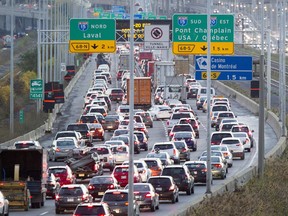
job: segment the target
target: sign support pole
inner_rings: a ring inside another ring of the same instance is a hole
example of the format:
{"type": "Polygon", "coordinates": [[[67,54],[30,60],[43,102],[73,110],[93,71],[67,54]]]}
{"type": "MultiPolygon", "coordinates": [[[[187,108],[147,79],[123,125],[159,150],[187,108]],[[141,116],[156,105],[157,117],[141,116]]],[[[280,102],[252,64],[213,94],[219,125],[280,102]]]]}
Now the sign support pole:
{"type": "Polygon", "coordinates": [[[11,39],[10,58],[11,60],[10,65],[10,134],[13,135],[14,133],[14,32],[13,34],[14,28],[14,0],[11,0],[11,27],[10,31],[11,29],[10,35],[11,33],[11,39]]]}
{"type": "Polygon", "coordinates": [[[211,171],[211,147],[210,143],[211,129],[211,121],[210,114],[211,106],[210,108],[211,98],[211,48],[210,46],[211,44],[211,16],[210,18],[211,12],[211,0],[208,0],[207,3],[207,140],[206,138],[207,146],[207,159],[206,188],[206,194],[211,194],[211,176],[212,178],[211,171]]]}
{"type": "Polygon", "coordinates": [[[134,0],[130,0],[130,80],[129,85],[130,92],[128,100],[129,100],[129,141],[130,139],[129,148],[129,168],[128,183],[129,187],[128,188],[129,192],[128,197],[128,216],[133,216],[134,214],[133,208],[134,196],[134,184],[133,186],[134,178],[134,135],[133,130],[134,132],[134,126],[133,122],[134,118],[134,111],[133,113],[134,107],[134,68],[135,64],[134,57],[134,13],[133,15],[134,7],[134,0]]]}

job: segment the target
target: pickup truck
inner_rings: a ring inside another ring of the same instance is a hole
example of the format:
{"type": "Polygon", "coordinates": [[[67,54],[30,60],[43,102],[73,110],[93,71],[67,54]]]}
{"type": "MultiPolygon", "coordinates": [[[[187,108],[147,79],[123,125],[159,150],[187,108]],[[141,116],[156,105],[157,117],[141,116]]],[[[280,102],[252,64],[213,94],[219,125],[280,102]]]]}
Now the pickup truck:
{"type": "Polygon", "coordinates": [[[168,133],[169,134],[173,126],[178,123],[181,118],[195,118],[195,116],[190,112],[175,112],[174,114],[173,112],[171,116],[169,120],[168,118],[166,125],[167,123],[167,127],[168,133]]]}

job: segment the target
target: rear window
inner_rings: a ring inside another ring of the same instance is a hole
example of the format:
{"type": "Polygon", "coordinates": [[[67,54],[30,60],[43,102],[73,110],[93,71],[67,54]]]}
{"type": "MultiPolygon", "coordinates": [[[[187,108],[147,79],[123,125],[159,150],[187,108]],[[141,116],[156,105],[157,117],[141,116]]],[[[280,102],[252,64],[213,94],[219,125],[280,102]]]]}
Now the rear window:
{"type": "Polygon", "coordinates": [[[228,110],[227,106],[213,106],[212,108],[212,112],[215,111],[227,111],[228,110]]]}
{"type": "Polygon", "coordinates": [[[224,117],[227,117],[234,118],[234,117],[233,113],[220,113],[219,112],[218,117],[222,117],[220,118],[224,117]]]}
{"type": "Polygon", "coordinates": [[[186,164],[187,168],[188,166],[188,169],[192,170],[190,169],[205,169],[206,168],[205,164],[201,163],[188,163],[190,164],[186,164]]]}
{"type": "Polygon", "coordinates": [[[95,122],[93,121],[97,120],[96,116],[81,116],[80,121],[82,121],[83,123],[86,122],[84,123],[89,122],[95,122]]]}
{"type": "Polygon", "coordinates": [[[230,139],[232,140],[228,139],[230,140],[223,140],[223,142],[221,143],[226,144],[237,144],[240,142],[238,140],[230,139]]]}
{"type": "Polygon", "coordinates": [[[179,149],[185,147],[185,142],[174,142],[175,145],[177,149],[179,149]]]}
{"type": "Polygon", "coordinates": [[[224,133],[222,134],[213,134],[211,139],[214,140],[221,140],[226,137],[231,137],[233,136],[229,133],[224,133]]]}
{"type": "Polygon", "coordinates": [[[113,179],[110,177],[98,177],[96,178],[92,178],[90,182],[90,183],[95,184],[111,184],[113,183],[113,179]]]}
{"type": "Polygon", "coordinates": [[[185,174],[185,172],[183,168],[164,168],[162,172],[162,175],[175,176],[177,176],[185,174]]]}
{"type": "Polygon", "coordinates": [[[68,171],[64,168],[56,168],[50,169],[50,167],[48,171],[50,175],[51,173],[56,174],[66,174],[67,172],[68,171]]]}
{"type": "Polygon", "coordinates": [[[154,149],[158,149],[157,148],[161,150],[172,149],[173,149],[173,145],[171,144],[158,144],[160,145],[156,145],[155,144],[154,149]]]}
{"type": "Polygon", "coordinates": [[[166,178],[151,178],[147,181],[153,185],[157,185],[170,186],[171,184],[171,183],[170,179],[166,178]]]}
{"type": "Polygon", "coordinates": [[[59,195],[66,196],[82,196],[83,194],[83,192],[81,188],[79,187],[74,187],[68,188],[70,187],[65,188],[67,187],[62,187],[60,190],[59,195]]]}
{"type": "Polygon", "coordinates": [[[177,138],[191,138],[192,137],[191,133],[182,132],[184,133],[180,132],[176,132],[178,133],[175,133],[174,137],[177,138]]]}
{"type": "Polygon", "coordinates": [[[61,137],[75,137],[76,139],[76,137],[75,133],[59,133],[57,134],[55,139],[57,139],[61,137]]]}
{"type": "Polygon", "coordinates": [[[114,193],[105,193],[104,197],[103,198],[104,203],[106,201],[128,201],[128,194],[126,193],[116,192],[112,192],[114,193]]]}
{"type": "Polygon", "coordinates": [[[115,121],[119,120],[119,117],[117,116],[106,116],[105,119],[105,121],[115,121]]]}
{"type": "Polygon", "coordinates": [[[114,93],[123,93],[123,90],[121,89],[113,89],[112,91],[111,89],[111,94],[114,93]]]}
{"type": "Polygon", "coordinates": [[[233,127],[232,131],[235,132],[249,132],[249,131],[248,127],[233,127]]]}
{"type": "Polygon", "coordinates": [[[88,206],[90,207],[84,206],[78,206],[75,212],[75,215],[101,215],[105,215],[105,211],[103,207],[104,206],[88,206]]]}
{"type": "Polygon", "coordinates": [[[74,148],[75,144],[73,141],[63,141],[65,140],[61,141],[63,140],[58,140],[57,143],[57,147],[69,147],[73,146],[74,148]]]}
{"type": "Polygon", "coordinates": [[[173,129],[173,132],[182,131],[192,131],[191,126],[189,125],[175,125],[173,129]]]}
{"type": "Polygon", "coordinates": [[[176,119],[187,118],[191,117],[190,113],[175,113],[172,115],[172,119],[176,119]]]}
{"type": "Polygon", "coordinates": [[[95,147],[94,152],[96,152],[100,155],[105,154],[109,154],[109,150],[106,148],[96,148],[95,147]]]}
{"type": "Polygon", "coordinates": [[[24,143],[16,143],[14,146],[17,148],[15,149],[28,148],[32,146],[36,146],[35,145],[34,143],[24,142],[26,143],[22,142],[24,143]]]}
{"type": "Polygon", "coordinates": [[[68,125],[67,130],[82,131],[88,130],[88,126],[85,124],[78,124],[76,125],[68,125]]]}
{"type": "Polygon", "coordinates": [[[122,146],[121,147],[117,146],[113,146],[112,148],[111,146],[111,151],[115,153],[127,153],[128,151],[126,147],[122,146]]]}
{"type": "Polygon", "coordinates": [[[119,172],[117,173],[122,172],[122,173],[125,172],[129,172],[129,168],[127,167],[117,167],[115,170],[115,172],[119,172]]]}
{"type": "Polygon", "coordinates": [[[158,166],[158,163],[156,161],[152,161],[146,160],[145,161],[148,167],[149,168],[153,167],[158,166]]]}
{"type": "Polygon", "coordinates": [[[120,108],[120,112],[123,113],[129,113],[129,108],[120,108]]]}

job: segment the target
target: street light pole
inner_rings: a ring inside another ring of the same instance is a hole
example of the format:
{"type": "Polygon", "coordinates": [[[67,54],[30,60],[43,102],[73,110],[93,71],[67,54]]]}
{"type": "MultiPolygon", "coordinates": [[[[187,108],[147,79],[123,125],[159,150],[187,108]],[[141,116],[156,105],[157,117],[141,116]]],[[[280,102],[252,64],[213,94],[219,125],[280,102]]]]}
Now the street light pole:
{"type": "Polygon", "coordinates": [[[10,134],[13,135],[14,135],[14,31],[14,0],[11,0],[11,24],[10,28],[11,39],[10,58],[10,134]]]}

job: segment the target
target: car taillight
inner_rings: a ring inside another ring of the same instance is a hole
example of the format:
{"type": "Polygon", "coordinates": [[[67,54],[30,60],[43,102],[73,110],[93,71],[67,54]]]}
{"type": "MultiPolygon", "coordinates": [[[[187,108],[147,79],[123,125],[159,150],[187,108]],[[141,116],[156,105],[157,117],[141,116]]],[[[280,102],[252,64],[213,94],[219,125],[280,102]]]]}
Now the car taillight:
{"type": "Polygon", "coordinates": [[[169,136],[172,137],[173,137],[174,133],[172,132],[170,132],[169,136]]]}
{"type": "Polygon", "coordinates": [[[83,196],[82,194],[82,201],[86,200],[87,196],[85,193],[83,196]]]}
{"type": "Polygon", "coordinates": [[[223,153],[224,157],[228,156],[228,153],[224,152],[226,153],[223,153]]]}
{"type": "Polygon", "coordinates": [[[115,188],[113,184],[112,184],[107,187],[110,189],[114,189],[115,188]]]}
{"type": "Polygon", "coordinates": [[[176,153],[176,149],[173,149],[173,155],[176,155],[177,151],[176,153]]]}
{"type": "Polygon", "coordinates": [[[204,172],[207,172],[207,169],[205,168],[200,171],[204,172]]]}
{"type": "Polygon", "coordinates": [[[147,193],[145,196],[145,198],[151,198],[152,197],[151,193],[147,193]]]}
{"type": "Polygon", "coordinates": [[[169,189],[169,191],[173,191],[175,188],[174,184],[173,186],[172,184],[169,189]]]}
{"type": "Polygon", "coordinates": [[[250,130],[248,133],[249,138],[250,137],[252,136],[252,132],[250,130]]]}
{"type": "Polygon", "coordinates": [[[214,164],[213,166],[217,168],[222,168],[222,165],[220,164],[214,164]]]}
{"type": "Polygon", "coordinates": [[[57,147],[55,151],[57,152],[60,152],[60,149],[58,148],[57,147]]]}
{"type": "Polygon", "coordinates": [[[86,135],[88,138],[90,136],[90,132],[87,132],[86,135]]]}
{"type": "Polygon", "coordinates": [[[98,165],[96,164],[94,164],[94,171],[97,171],[98,169],[98,165]]]}
{"type": "Polygon", "coordinates": [[[96,188],[92,185],[88,185],[88,190],[92,190],[96,188]]]}

